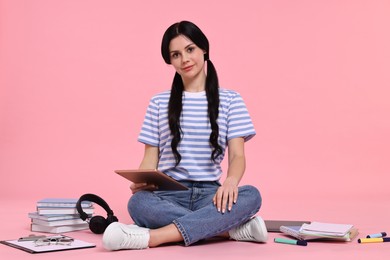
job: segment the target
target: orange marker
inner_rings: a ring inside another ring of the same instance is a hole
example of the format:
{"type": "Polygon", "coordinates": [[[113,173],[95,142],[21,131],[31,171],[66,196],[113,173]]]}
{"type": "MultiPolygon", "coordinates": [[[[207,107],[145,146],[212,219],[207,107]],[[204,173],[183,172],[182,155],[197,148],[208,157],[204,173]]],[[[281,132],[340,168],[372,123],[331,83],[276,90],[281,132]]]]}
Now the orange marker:
{"type": "Polygon", "coordinates": [[[385,237],[381,238],[364,238],[358,239],[358,243],[375,243],[386,242],[390,242],[390,237],[385,237]]]}

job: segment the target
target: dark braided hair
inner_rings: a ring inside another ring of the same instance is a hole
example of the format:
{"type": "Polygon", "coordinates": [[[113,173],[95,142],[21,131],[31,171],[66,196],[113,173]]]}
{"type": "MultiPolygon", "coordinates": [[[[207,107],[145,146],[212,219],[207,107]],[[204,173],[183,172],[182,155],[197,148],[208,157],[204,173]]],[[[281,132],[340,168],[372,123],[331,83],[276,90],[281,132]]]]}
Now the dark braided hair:
{"type": "MultiPolygon", "coordinates": [[[[208,115],[211,127],[211,132],[209,141],[213,148],[211,158],[214,162],[218,156],[222,154],[222,147],[218,144],[219,128],[217,122],[219,111],[219,86],[217,73],[213,64],[209,59],[209,44],[208,40],[201,30],[194,24],[188,21],[181,21],[170,26],[166,31],[163,36],[161,48],[161,52],[164,60],[167,64],[171,64],[169,47],[170,41],[180,35],[182,35],[188,38],[196,45],[200,48],[205,51],[204,58],[207,63],[207,68],[206,85],[205,87],[208,104],[208,115]]],[[[173,80],[168,107],[168,117],[169,125],[172,136],[171,148],[176,160],[176,166],[181,162],[181,156],[177,148],[181,140],[181,136],[182,132],[180,124],[180,118],[182,111],[182,96],[184,88],[183,82],[181,76],[176,72],[173,80]]]]}

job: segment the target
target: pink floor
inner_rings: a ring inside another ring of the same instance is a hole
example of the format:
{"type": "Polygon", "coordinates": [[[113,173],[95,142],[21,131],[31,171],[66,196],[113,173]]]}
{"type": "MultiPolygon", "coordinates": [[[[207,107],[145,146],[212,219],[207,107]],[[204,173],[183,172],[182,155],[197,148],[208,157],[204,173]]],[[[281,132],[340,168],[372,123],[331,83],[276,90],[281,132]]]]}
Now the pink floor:
{"type": "MultiPolygon", "coordinates": [[[[97,248],[38,254],[31,254],[0,244],[0,253],[1,259],[19,259],[23,258],[56,259],[102,259],[106,260],[112,257],[116,259],[129,259],[137,257],[144,259],[216,259],[343,259],[351,258],[356,259],[370,259],[387,257],[390,253],[390,243],[361,244],[357,243],[357,239],[351,242],[340,243],[330,242],[311,242],[307,247],[279,244],[273,242],[274,237],[284,237],[278,233],[270,233],[269,243],[263,244],[229,241],[211,241],[188,247],[184,247],[180,245],[173,245],[138,251],[128,251],[108,252],[101,247],[101,236],[93,234],[86,230],[66,234],[82,240],[95,243],[97,248]]],[[[377,196],[364,196],[352,198],[345,197],[329,199],[319,198],[303,203],[295,203],[294,207],[290,201],[276,199],[263,206],[261,214],[265,219],[283,219],[288,215],[290,219],[297,220],[301,219],[328,222],[333,222],[353,224],[358,228],[360,233],[357,237],[364,237],[368,234],[384,231],[390,232],[390,212],[387,198],[381,198],[377,196]]],[[[35,201],[26,199],[16,201],[8,200],[1,198],[0,217],[1,229],[0,240],[13,239],[30,234],[27,213],[34,207],[35,201]]],[[[120,211],[116,214],[125,222],[130,222],[125,211],[120,211]]]]}

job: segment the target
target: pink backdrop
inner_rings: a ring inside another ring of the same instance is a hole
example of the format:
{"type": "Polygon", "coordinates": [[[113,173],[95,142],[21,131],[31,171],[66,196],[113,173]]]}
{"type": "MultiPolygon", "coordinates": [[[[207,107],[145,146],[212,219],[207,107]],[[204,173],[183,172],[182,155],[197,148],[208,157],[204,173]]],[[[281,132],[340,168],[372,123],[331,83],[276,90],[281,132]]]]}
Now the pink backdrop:
{"type": "Polygon", "coordinates": [[[169,89],[174,71],[163,62],[160,53],[160,43],[163,32],[170,24],[183,19],[191,20],[201,27],[211,42],[211,58],[217,68],[222,87],[238,90],[243,96],[252,116],[258,134],[247,146],[247,172],[241,184],[250,183],[260,188],[264,200],[263,215],[269,218],[310,218],[316,211],[296,212],[294,216],[285,211],[287,201],[302,201],[303,197],[309,205],[347,197],[356,199],[389,196],[388,185],[390,141],[389,99],[390,65],[390,1],[302,1],[277,0],[271,1],[197,1],[193,2],[148,0],[136,1],[69,0],[65,1],[41,0],[30,1],[14,0],[0,0],[0,175],[0,196],[3,201],[30,199],[31,208],[22,210],[22,215],[34,209],[35,201],[44,197],[77,197],[86,192],[96,193],[104,198],[119,211],[118,215],[127,216],[125,205],[130,194],[127,181],[114,174],[112,170],[138,167],[143,153],[143,145],[136,141],[149,99],[153,94],[169,89]]]}

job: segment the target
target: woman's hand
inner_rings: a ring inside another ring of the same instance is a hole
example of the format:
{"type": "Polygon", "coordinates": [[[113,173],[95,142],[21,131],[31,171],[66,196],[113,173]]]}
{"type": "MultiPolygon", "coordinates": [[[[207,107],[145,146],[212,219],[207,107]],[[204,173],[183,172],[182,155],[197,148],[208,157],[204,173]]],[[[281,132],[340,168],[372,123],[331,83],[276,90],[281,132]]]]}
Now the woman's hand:
{"type": "Polygon", "coordinates": [[[131,190],[133,194],[137,192],[142,190],[153,191],[157,189],[157,188],[154,184],[140,183],[132,183],[130,186],[130,190],[131,190]]]}
{"type": "MultiPolygon", "coordinates": [[[[154,146],[149,145],[145,145],[144,154],[144,156],[140,166],[139,169],[157,169],[158,162],[159,148],[154,146]]],[[[153,191],[158,189],[158,187],[152,184],[142,183],[132,183],[130,186],[130,190],[131,190],[133,194],[137,192],[142,190],[153,191]]]]}
{"type": "Polygon", "coordinates": [[[213,203],[217,208],[218,212],[226,213],[225,212],[227,207],[228,212],[229,210],[230,212],[232,208],[234,203],[236,203],[238,196],[238,181],[234,179],[236,178],[227,177],[222,186],[219,187],[216,193],[213,198],[213,203]]]}
{"type": "Polygon", "coordinates": [[[237,202],[238,196],[238,185],[244,173],[245,167],[244,142],[244,138],[239,137],[231,139],[228,143],[229,161],[229,165],[228,170],[227,177],[222,186],[218,188],[217,192],[213,198],[213,202],[219,212],[225,213],[226,207],[229,212],[232,208],[233,204],[237,202]]]}

